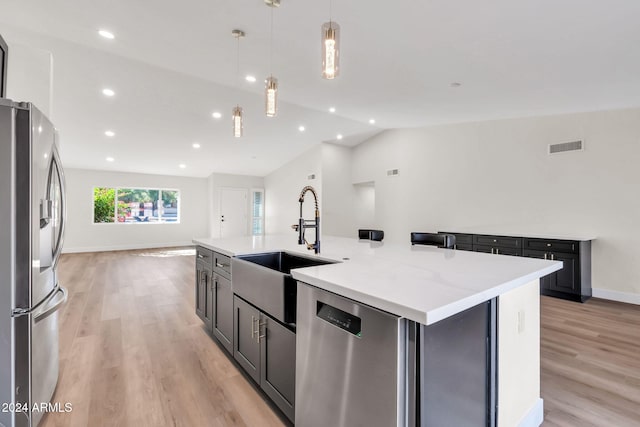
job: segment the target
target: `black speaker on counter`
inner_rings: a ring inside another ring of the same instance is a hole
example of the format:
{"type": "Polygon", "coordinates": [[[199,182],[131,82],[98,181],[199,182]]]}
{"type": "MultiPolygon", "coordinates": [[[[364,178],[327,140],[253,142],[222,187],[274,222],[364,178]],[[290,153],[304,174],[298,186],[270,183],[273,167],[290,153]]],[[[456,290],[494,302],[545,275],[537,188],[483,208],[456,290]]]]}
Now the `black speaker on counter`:
{"type": "Polygon", "coordinates": [[[8,45],[0,34],[0,98],[6,97],[7,72],[8,52],[8,45]]]}

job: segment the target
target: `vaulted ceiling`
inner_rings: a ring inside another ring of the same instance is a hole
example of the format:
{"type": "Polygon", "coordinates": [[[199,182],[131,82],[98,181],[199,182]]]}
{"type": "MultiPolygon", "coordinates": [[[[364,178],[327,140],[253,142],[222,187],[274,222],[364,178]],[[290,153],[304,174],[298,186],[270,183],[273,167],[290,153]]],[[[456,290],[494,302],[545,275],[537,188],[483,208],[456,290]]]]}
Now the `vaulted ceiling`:
{"type": "Polygon", "coordinates": [[[635,49],[640,39],[640,3],[634,0],[602,2],[578,0],[515,1],[511,0],[396,1],[332,0],[332,18],[341,25],[341,77],[329,82],[320,77],[320,25],[329,19],[329,0],[314,1],[286,0],[274,12],[273,74],[280,80],[280,114],[271,120],[263,115],[262,81],[269,73],[269,8],[260,0],[209,1],[121,0],[90,2],[82,0],[1,0],[0,31],[9,42],[51,51],[54,57],[53,118],[63,139],[63,155],[66,166],[177,175],[206,176],[212,172],[265,175],[323,140],[352,146],[385,129],[524,116],[640,106],[640,58],[635,49]],[[237,103],[245,109],[245,137],[236,140],[231,133],[230,112],[237,103]],[[240,79],[236,73],[236,43],[230,33],[236,27],[248,33],[240,46],[240,79]],[[108,41],[96,33],[104,27],[117,36],[108,41]],[[108,99],[100,91],[107,86],[117,93],[108,99]],[[256,84],[243,79],[247,74],[257,77],[256,84]],[[103,135],[108,128],[117,132],[113,138],[103,135]],[[223,113],[219,121],[211,117],[214,110],[223,113]],[[104,161],[108,155],[116,159],[111,163],[104,161]]]}

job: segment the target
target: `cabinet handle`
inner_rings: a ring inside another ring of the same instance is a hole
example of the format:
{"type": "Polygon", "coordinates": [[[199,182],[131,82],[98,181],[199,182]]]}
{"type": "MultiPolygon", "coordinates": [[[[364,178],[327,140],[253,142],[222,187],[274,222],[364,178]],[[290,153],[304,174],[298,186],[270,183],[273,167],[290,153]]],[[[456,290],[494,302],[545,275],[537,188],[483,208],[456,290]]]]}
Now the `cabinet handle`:
{"type": "Polygon", "coordinates": [[[257,341],[259,344],[261,339],[266,337],[267,331],[267,321],[265,320],[266,321],[262,323],[258,323],[258,337],[257,341]],[[263,327],[264,325],[264,334],[261,335],[260,332],[260,328],[263,327]]]}
{"type": "Polygon", "coordinates": [[[547,253],[544,254],[544,259],[547,260],[547,253]]]}
{"type": "Polygon", "coordinates": [[[552,244],[551,243],[547,243],[547,247],[552,247],[552,244]]]}
{"type": "Polygon", "coordinates": [[[216,263],[216,267],[221,268],[229,267],[229,264],[225,264],[217,262],[216,263]]]}
{"type": "Polygon", "coordinates": [[[494,241],[492,242],[497,243],[497,240],[495,239],[492,240],[494,241]]]}
{"type": "Polygon", "coordinates": [[[492,246],[491,250],[491,254],[494,254],[494,249],[492,246]]]}
{"type": "Polygon", "coordinates": [[[499,254],[499,248],[496,248],[495,254],[499,254]]]}
{"type": "Polygon", "coordinates": [[[199,259],[203,259],[208,257],[201,254],[197,253],[199,254],[197,255],[199,259]]]}
{"type": "Polygon", "coordinates": [[[252,339],[254,339],[257,333],[255,329],[256,320],[259,320],[254,317],[256,316],[252,316],[251,331],[251,335],[252,339]]]}
{"type": "Polygon", "coordinates": [[[551,260],[554,260],[554,255],[552,252],[551,256],[551,260]]]}

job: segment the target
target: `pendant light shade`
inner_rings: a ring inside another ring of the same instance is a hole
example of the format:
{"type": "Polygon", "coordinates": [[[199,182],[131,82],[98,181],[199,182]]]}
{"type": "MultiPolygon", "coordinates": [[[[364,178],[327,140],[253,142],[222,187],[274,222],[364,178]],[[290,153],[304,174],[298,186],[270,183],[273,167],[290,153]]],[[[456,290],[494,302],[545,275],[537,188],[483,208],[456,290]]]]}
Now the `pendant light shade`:
{"type": "MultiPolygon", "coordinates": [[[[239,138],[243,136],[243,112],[242,108],[238,105],[232,109],[232,114],[233,134],[235,138],[239,138]]],[[[236,29],[231,32],[233,36],[237,41],[237,55],[236,74],[236,78],[239,79],[240,71],[240,39],[244,38],[246,34],[241,30],[236,29]]]]}
{"type": "Polygon", "coordinates": [[[238,138],[243,136],[243,109],[239,106],[235,106],[232,111],[233,133],[234,137],[238,138]]]}
{"type": "Polygon", "coordinates": [[[277,100],[278,82],[277,78],[271,76],[266,79],[265,84],[265,113],[267,117],[275,117],[277,114],[277,100]]]}
{"type": "Polygon", "coordinates": [[[267,117],[276,117],[277,113],[277,103],[278,79],[274,77],[272,72],[273,64],[273,10],[280,5],[280,0],[265,0],[265,3],[271,8],[270,13],[270,44],[269,63],[270,75],[265,80],[265,113],[267,117]]]}
{"type": "Polygon", "coordinates": [[[326,79],[333,79],[339,75],[339,52],[340,48],[339,44],[340,26],[334,22],[330,21],[322,25],[322,77],[326,79]]]}

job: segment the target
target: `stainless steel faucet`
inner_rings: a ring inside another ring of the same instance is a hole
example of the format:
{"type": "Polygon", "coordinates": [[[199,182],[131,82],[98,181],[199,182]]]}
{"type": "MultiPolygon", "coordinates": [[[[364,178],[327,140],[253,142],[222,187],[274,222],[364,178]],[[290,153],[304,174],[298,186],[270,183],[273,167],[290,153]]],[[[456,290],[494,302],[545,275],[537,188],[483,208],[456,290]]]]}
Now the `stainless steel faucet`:
{"type": "Polygon", "coordinates": [[[316,254],[320,254],[320,217],[317,191],[312,186],[305,186],[302,190],[299,197],[300,209],[300,216],[297,224],[292,225],[291,227],[299,233],[298,240],[298,244],[306,244],[308,250],[313,249],[316,254]],[[310,191],[315,199],[315,220],[305,220],[303,217],[303,206],[305,194],[310,191]],[[315,228],[315,241],[312,245],[306,241],[305,232],[307,228],[315,228]]]}

